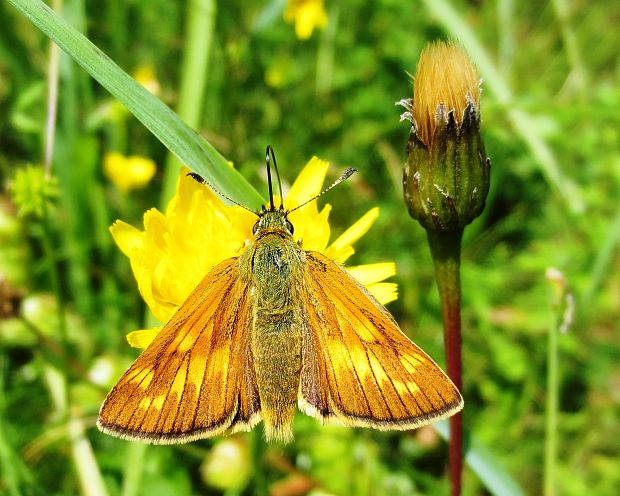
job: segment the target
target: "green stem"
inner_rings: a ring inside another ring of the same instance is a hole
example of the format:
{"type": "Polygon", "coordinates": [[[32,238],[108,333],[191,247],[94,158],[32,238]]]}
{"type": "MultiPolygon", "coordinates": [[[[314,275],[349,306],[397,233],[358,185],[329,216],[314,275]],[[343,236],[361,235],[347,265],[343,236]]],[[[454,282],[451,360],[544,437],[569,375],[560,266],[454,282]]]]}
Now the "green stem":
{"type": "Polygon", "coordinates": [[[0,479],[2,487],[7,495],[12,496],[19,496],[23,494],[30,494],[34,493],[33,480],[31,473],[22,459],[21,453],[11,444],[9,422],[6,415],[7,405],[6,393],[7,389],[6,372],[8,368],[8,354],[0,353],[0,479]]]}
{"type": "Polygon", "coordinates": [[[52,238],[52,233],[49,227],[49,216],[45,215],[41,221],[41,236],[43,248],[50,267],[50,278],[57,302],[59,333],[59,339],[62,349],[62,366],[58,368],[48,364],[44,369],[44,375],[57,412],[64,418],[68,417],[71,452],[74,465],[77,471],[82,493],[87,496],[107,496],[107,492],[96,460],[94,456],[90,442],[86,437],[82,420],[69,413],[69,386],[67,376],[69,357],[66,315],[59,271],[56,261],[52,238]]]}
{"type": "Polygon", "coordinates": [[[261,432],[255,428],[251,435],[251,454],[254,468],[254,479],[253,483],[254,489],[253,495],[259,495],[268,494],[268,484],[265,475],[265,468],[264,457],[266,449],[266,445],[261,432]]]}
{"type": "Polygon", "coordinates": [[[71,446],[71,452],[75,465],[82,494],[86,496],[106,496],[108,494],[91,445],[85,434],[83,420],[72,415],[69,420],[68,426],[71,446]]]}
{"type": "MultiPolygon", "coordinates": [[[[427,236],[434,264],[436,280],[441,302],[447,370],[448,375],[458,389],[462,391],[462,365],[461,350],[462,346],[461,327],[460,255],[461,251],[462,230],[454,232],[439,232],[427,230],[427,236]]],[[[451,496],[457,496],[461,495],[461,486],[463,459],[462,436],[462,413],[460,412],[450,418],[449,468],[451,484],[451,496]]]]}
{"type": "Polygon", "coordinates": [[[123,480],[122,496],[134,496],[140,493],[140,482],[143,471],[145,457],[148,446],[146,443],[132,442],[127,444],[126,453],[126,461],[123,480]]]}
{"type": "Polygon", "coordinates": [[[582,310],[588,311],[592,308],[591,303],[601,284],[605,278],[613,274],[612,266],[620,245],[620,209],[618,209],[614,219],[606,230],[605,238],[600,249],[598,249],[589,274],[589,284],[582,297],[582,310]]]}
{"type": "Polygon", "coordinates": [[[588,87],[587,74],[585,67],[583,63],[577,38],[569,22],[569,6],[566,0],[552,0],[551,2],[560,28],[565,52],[571,68],[571,72],[577,88],[583,98],[586,97],[586,91],[588,87]]]}
{"type": "MultiPolygon", "coordinates": [[[[59,80],[59,72],[60,50],[57,44],[50,40],[49,58],[47,80],[48,89],[47,98],[47,111],[45,133],[44,165],[47,177],[51,177],[51,171],[55,139],[59,80]]],[[[62,8],[62,0],[54,0],[51,5],[55,12],[59,12],[62,8]]]]}
{"type": "Polygon", "coordinates": [[[544,496],[554,496],[556,492],[557,438],[558,410],[559,384],[558,369],[558,318],[556,310],[558,302],[552,301],[551,304],[552,312],[548,335],[547,362],[547,390],[545,420],[544,487],[544,496]]]}
{"type": "MultiPolygon", "coordinates": [[[[46,214],[40,222],[41,232],[41,241],[45,257],[49,266],[49,272],[50,280],[56,301],[58,324],[58,335],[63,354],[63,361],[65,362],[68,355],[68,341],[64,298],[62,291],[60,273],[57,265],[52,233],[49,226],[50,218],[46,214]]],[[[63,366],[63,371],[67,368],[63,366]]]]}
{"type": "MultiPolygon", "coordinates": [[[[215,0],[193,0],[188,3],[186,16],[187,30],[181,75],[178,104],[176,112],[191,128],[198,129],[201,123],[203,112],[203,103],[207,79],[207,69],[212,47],[216,12],[215,0]]],[[[165,165],[161,202],[164,208],[173,194],[181,163],[173,154],[169,153],[165,165]]]]}

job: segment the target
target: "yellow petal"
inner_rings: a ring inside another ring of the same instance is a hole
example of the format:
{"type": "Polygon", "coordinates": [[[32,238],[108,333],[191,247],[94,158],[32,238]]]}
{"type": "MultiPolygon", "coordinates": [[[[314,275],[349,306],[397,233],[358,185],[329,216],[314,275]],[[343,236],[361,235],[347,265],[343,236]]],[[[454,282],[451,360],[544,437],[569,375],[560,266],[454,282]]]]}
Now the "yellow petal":
{"type": "Polygon", "coordinates": [[[332,252],[329,248],[325,250],[325,254],[339,264],[344,264],[348,258],[349,258],[356,252],[352,246],[347,246],[336,252],[332,252]]]}
{"type": "Polygon", "coordinates": [[[397,284],[393,283],[381,282],[382,283],[377,283],[367,286],[368,291],[383,305],[395,300],[398,298],[398,291],[397,284]]]}
{"type": "Polygon", "coordinates": [[[143,243],[142,232],[130,225],[120,220],[118,220],[109,228],[115,242],[126,256],[130,257],[133,251],[142,247],[143,243]]]}
{"type": "Polygon", "coordinates": [[[319,214],[309,215],[305,211],[305,207],[290,214],[289,219],[294,227],[294,240],[302,240],[302,245],[305,250],[311,250],[323,252],[327,246],[331,232],[328,220],[329,213],[331,212],[331,205],[326,205],[319,214]]]}
{"type": "MultiPolygon", "coordinates": [[[[302,204],[320,193],[324,182],[327,171],[329,167],[329,163],[314,156],[306,165],[302,170],[294,182],[285,200],[285,206],[288,211],[302,204]]],[[[306,206],[313,206],[317,208],[315,202],[311,202],[306,206]]]]}
{"type": "Polygon", "coordinates": [[[161,326],[150,329],[134,331],[126,335],[126,338],[130,346],[143,349],[147,347],[153,340],[160,331],[161,331],[162,327],[161,326]]]}
{"type": "Polygon", "coordinates": [[[392,262],[386,262],[382,263],[368,264],[357,266],[346,267],[346,270],[358,281],[365,286],[377,283],[395,275],[396,273],[396,265],[392,262]]]}
{"type": "Polygon", "coordinates": [[[168,225],[165,216],[155,208],[151,208],[144,213],[143,220],[145,231],[146,245],[150,248],[158,247],[160,248],[164,248],[166,243],[166,234],[168,230],[168,225]]]}
{"type": "Polygon", "coordinates": [[[348,257],[344,257],[344,254],[348,252],[352,253],[351,249],[351,245],[361,238],[370,228],[379,216],[379,207],[375,207],[370,210],[361,218],[341,235],[329,246],[325,252],[326,255],[333,259],[343,263],[348,257]]]}
{"type": "Polygon", "coordinates": [[[366,287],[371,294],[381,303],[384,304],[396,300],[398,296],[396,283],[390,283],[380,282],[396,274],[396,265],[392,262],[387,262],[383,263],[369,264],[350,267],[346,267],[346,270],[359,282],[366,287]]]}

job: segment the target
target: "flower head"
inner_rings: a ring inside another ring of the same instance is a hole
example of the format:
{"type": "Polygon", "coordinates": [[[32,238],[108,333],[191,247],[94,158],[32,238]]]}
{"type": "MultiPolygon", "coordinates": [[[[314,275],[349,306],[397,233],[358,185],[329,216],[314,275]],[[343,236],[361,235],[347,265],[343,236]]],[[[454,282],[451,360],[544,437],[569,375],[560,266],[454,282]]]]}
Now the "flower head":
{"type": "Polygon", "coordinates": [[[413,123],[408,146],[408,160],[405,166],[404,181],[404,195],[410,214],[426,228],[438,231],[454,231],[462,229],[482,212],[488,191],[490,162],[486,157],[480,133],[480,93],[479,82],[474,66],[463,49],[458,45],[439,42],[428,45],[421,54],[414,81],[414,101],[403,101],[409,111],[402,115],[413,123]]]}
{"type": "Polygon", "coordinates": [[[156,171],[156,165],[152,160],[146,157],[136,156],[132,156],[126,157],[119,153],[115,152],[108,152],[104,157],[104,170],[106,175],[116,186],[121,191],[125,193],[133,189],[138,189],[144,187],[152,178],[156,171]]]}
{"type": "Polygon", "coordinates": [[[299,39],[305,40],[310,38],[315,28],[323,28],[327,25],[328,19],[323,4],[323,0],[289,0],[287,7],[284,13],[284,18],[286,22],[295,22],[295,30],[296,34],[299,39]]]}
{"type": "Polygon", "coordinates": [[[42,166],[26,165],[28,166],[18,169],[12,182],[11,187],[13,201],[18,208],[18,215],[21,217],[27,217],[31,216],[35,218],[42,219],[47,211],[59,196],[59,191],[57,178],[48,175],[42,166]]]}
{"type": "Polygon", "coordinates": [[[457,124],[462,124],[467,107],[471,104],[476,112],[479,112],[480,91],[479,82],[474,66],[462,47],[458,45],[439,42],[426,46],[421,54],[415,75],[413,116],[417,127],[417,132],[422,142],[430,147],[436,128],[436,117],[440,107],[445,119],[450,112],[454,112],[454,118],[457,124]]]}
{"type": "MultiPolygon", "coordinates": [[[[158,320],[166,323],[211,268],[224,259],[240,255],[251,237],[256,218],[254,214],[236,205],[228,206],[211,190],[187,176],[188,169],[183,169],[177,185],[177,190],[164,214],[153,208],[144,214],[144,231],[139,230],[122,221],[117,221],[110,229],[115,241],[123,253],[128,256],[142,297],[158,320]]],[[[353,244],[367,232],[378,216],[378,208],[373,208],[330,244],[330,229],[328,218],[331,207],[327,204],[319,211],[316,201],[312,201],[290,214],[288,218],[295,227],[294,239],[301,240],[304,249],[319,251],[342,264],[354,253],[353,244]]],[[[329,164],[315,157],[309,161],[292,186],[284,201],[285,210],[292,210],[320,192],[329,164]]],[[[346,268],[361,283],[383,304],[396,299],[396,284],[383,281],[395,274],[395,265],[391,263],[379,263],[346,268]]],[[[146,347],[160,329],[131,332],[127,337],[132,346],[146,347]]]]}

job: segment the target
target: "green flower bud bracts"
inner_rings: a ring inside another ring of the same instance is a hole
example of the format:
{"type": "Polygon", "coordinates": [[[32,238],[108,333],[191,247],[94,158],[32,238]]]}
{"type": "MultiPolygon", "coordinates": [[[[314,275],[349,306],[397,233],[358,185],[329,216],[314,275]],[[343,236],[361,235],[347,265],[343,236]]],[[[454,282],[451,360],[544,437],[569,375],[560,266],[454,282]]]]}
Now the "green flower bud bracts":
{"type": "Polygon", "coordinates": [[[453,44],[437,43],[429,46],[423,51],[417,68],[414,85],[414,100],[404,100],[399,103],[407,109],[402,118],[413,122],[407,149],[408,157],[404,171],[404,196],[410,215],[416,219],[427,229],[441,232],[461,230],[482,213],[489,187],[490,161],[486,157],[480,132],[479,85],[474,67],[462,48],[453,44]]]}

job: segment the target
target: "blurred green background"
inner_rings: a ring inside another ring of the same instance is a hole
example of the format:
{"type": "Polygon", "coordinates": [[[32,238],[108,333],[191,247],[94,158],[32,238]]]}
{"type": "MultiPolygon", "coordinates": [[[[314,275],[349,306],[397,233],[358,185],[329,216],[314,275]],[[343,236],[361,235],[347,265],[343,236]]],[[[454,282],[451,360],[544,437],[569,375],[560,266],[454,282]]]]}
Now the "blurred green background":
{"type": "MultiPolygon", "coordinates": [[[[402,201],[401,180],[408,130],[393,102],[412,96],[411,77],[424,43],[437,39],[458,39],[473,58],[483,80],[482,131],[492,164],[492,184],[485,212],[466,231],[462,254],[465,424],[490,475],[483,484],[480,468],[465,470],[465,494],[520,494],[503,474],[510,474],[526,495],[543,493],[545,436],[558,436],[557,471],[549,486],[562,495],[613,495],[620,486],[620,351],[618,334],[620,317],[620,84],[619,44],[620,3],[612,1],[465,1],[345,0],[324,2],[327,24],[303,40],[284,16],[287,2],[128,0],[56,0],[54,7],[125,70],[145,82],[222,153],[264,195],[264,151],[267,143],[275,147],[284,181],[290,182],[313,154],[334,163],[329,180],[350,165],[361,171],[319,202],[333,204],[332,225],[336,235],[374,205],[382,207],[379,221],[357,245],[352,264],[396,260],[400,298],[388,307],[408,334],[440,363],[444,363],[440,309],[424,230],[409,217],[402,201]],[[556,333],[559,374],[548,381],[549,333],[556,333]],[[550,391],[559,390],[559,416],[549,418],[545,401],[550,391]],[[552,266],[563,274],[563,283],[545,276],[552,266]]],[[[102,435],[93,424],[104,395],[138,353],[126,344],[125,333],[145,326],[148,320],[127,260],[113,244],[107,228],[117,217],[139,227],[145,209],[163,206],[178,169],[161,145],[141,124],[63,53],[59,60],[58,111],[51,168],[56,183],[44,185],[40,168],[45,161],[48,72],[52,66],[49,40],[9,4],[1,2],[0,47],[0,494],[171,495],[175,494],[374,495],[448,494],[447,446],[432,427],[406,433],[322,427],[300,413],[295,423],[295,442],[286,446],[263,444],[260,427],[250,434],[177,446],[147,447],[102,435]],[[143,187],[125,190],[103,173],[104,155],[112,151],[151,158],[157,166],[155,177],[143,187]]],[[[299,2],[312,12],[321,2],[299,2]]]]}

